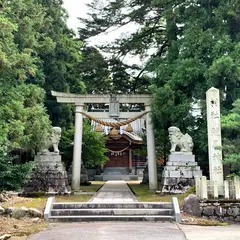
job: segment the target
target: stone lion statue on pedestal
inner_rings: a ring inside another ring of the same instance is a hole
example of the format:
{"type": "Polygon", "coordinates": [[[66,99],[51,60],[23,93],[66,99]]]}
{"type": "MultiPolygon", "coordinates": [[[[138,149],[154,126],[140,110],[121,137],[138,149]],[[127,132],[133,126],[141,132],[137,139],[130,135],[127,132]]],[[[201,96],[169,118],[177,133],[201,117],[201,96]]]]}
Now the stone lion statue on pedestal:
{"type": "Polygon", "coordinates": [[[170,152],[176,152],[176,148],[178,147],[180,148],[180,152],[192,152],[193,147],[193,143],[192,138],[189,134],[183,134],[180,130],[180,129],[174,126],[168,128],[170,143],[171,143],[171,147],[170,152]]]}
{"type": "Polygon", "coordinates": [[[40,150],[40,153],[45,154],[49,152],[48,148],[53,147],[53,152],[55,153],[59,153],[58,145],[60,141],[61,135],[61,131],[62,131],[60,127],[52,127],[48,140],[46,141],[40,150]]]}

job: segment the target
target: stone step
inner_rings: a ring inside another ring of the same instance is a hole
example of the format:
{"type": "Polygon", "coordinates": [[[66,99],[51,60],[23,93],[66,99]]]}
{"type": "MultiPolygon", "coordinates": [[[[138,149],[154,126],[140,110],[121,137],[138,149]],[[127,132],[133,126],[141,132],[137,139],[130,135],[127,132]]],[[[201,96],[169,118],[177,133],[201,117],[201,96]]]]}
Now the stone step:
{"type": "Polygon", "coordinates": [[[106,169],[105,167],[103,171],[105,175],[106,174],[110,174],[114,172],[116,172],[120,174],[125,174],[129,173],[129,168],[125,167],[106,167],[106,169]]]}
{"type": "Polygon", "coordinates": [[[116,216],[52,216],[49,218],[49,222],[81,222],[100,221],[175,221],[175,217],[173,216],[158,216],[134,215],[129,215],[127,216],[123,215],[120,215],[116,216]]]}
{"type": "Polygon", "coordinates": [[[97,216],[101,215],[108,216],[115,216],[122,215],[126,216],[133,215],[148,215],[146,216],[153,215],[164,216],[169,215],[173,216],[173,209],[53,209],[51,212],[51,216],[82,216],[82,215],[86,216],[90,216],[94,215],[97,216]]]}
{"type": "Polygon", "coordinates": [[[169,202],[144,202],[126,203],[87,203],[81,202],[83,203],[75,202],[70,202],[66,203],[60,202],[58,202],[53,204],[52,209],[172,209],[173,207],[173,203],[169,202]]]}

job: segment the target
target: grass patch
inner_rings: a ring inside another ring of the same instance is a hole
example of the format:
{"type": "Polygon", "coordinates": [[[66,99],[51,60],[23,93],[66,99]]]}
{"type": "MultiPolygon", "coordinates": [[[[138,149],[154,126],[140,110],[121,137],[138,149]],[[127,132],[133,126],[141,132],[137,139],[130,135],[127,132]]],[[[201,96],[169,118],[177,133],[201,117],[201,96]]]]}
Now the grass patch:
{"type": "MultiPolygon", "coordinates": [[[[46,205],[47,200],[49,196],[42,196],[39,193],[39,197],[20,197],[14,196],[7,202],[2,205],[4,208],[12,206],[15,207],[19,208],[23,206],[24,206],[28,208],[36,208],[40,210],[41,211],[43,211],[46,205]]],[[[81,194],[71,195],[56,195],[56,202],[86,202],[92,198],[94,194],[83,194],[79,193],[81,194]]],[[[96,192],[103,186],[104,182],[97,181],[93,181],[91,185],[87,186],[81,186],[80,189],[85,193],[91,192],[95,193],[96,192]]]]}
{"type": "MultiPolygon", "coordinates": [[[[20,208],[20,207],[24,206],[28,208],[36,208],[41,211],[43,211],[46,205],[46,204],[48,197],[49,196],[43,196],[45,197],[33,198],[19,198],[16,202],[12,202],[10,201],[3,204],[3,206],[4,208],[9,207],[15,207],[20,208]]],[[[94,196],[91,194],[80,194],[78,195],[59,195],[55,196],[56,200],[56,202],[86,202],[92,198],[94,196]]]]}
{"type": "Polygon", "coordinates": [[[19,208],[23,206],[27,207],[28,208],[36,208],[41,211],[44,209],[47,201],[47,197],[45,195],[44,197],[34,198],[16,197],[12,202],[11,200],[7,202],[2,205],[4,208],[9,207],[15,207],[19,208]]]}
{"type": "Polygon", "coordinates": [[[229,225],[229,224],[225,222],[221,222],[216,220],[208,219],[201,218],[196,220],[198,221],[197,225],[204,226],[225,226],[229,225]]]}
{"type": "Polygon", "coordinates": [[[179,224],[186,225],[191,225],[208,226],[225,226],[230,225],[226,222],[222,222],[217,220],[212,219],[202,218],[197,217],[188,215],[184,213],[181,213],[181,219],[187,219],[186,223],[185,221],[184,221],[179,224]]]}
{"type": "Polygon", "coordinates": [[[83,192],[96,192],[103,186],[105,182],[103,181],[93,181],[92,180],[91,185],[87,186],[81,185],[80,188],[83,192]]]}
{"type": "Polygon", "coordinates": [[[168,195],[164,195],[156,194],[155,191],[149,191],[149,185],[145,184],[137,184],[129,183],[129,186],[135,194],[135,196],[139,202],[172,202],[172,197],[177,197],[179,202],[180,208],[183,204],[185,196],[186,198],[191,192],[192,194],[193,189],[188,189],[190,190],[182,194],[168,195]]]}

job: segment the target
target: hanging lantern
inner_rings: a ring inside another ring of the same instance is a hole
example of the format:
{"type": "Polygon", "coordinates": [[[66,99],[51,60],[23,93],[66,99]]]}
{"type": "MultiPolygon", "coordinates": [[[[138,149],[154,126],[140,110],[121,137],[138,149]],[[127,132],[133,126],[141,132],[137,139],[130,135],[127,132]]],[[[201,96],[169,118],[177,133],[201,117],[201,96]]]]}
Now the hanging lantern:
{"type": "Polygon", "coordinates": [[[102,124],[98,124],[95,129],[96,132],[103,132],[104,130],[102,126],[100,125],[102,124]]]}
{"type": "Polygon", "coordinates": [[[113,127],[109,134],[111,138],[115,139],[116,140],[122,137],[120,133],[119,134],[119,130],[114,127],[113,127]]]}
{"type": "Polygon", "coordinates": [[[131,124],[127,124],[129,125],[124,129],[128,132],[133,132],[133,128],[132,128],[131,124]]]}
{"type": "Polygon", "coordinates": [[[110,131],[110,135],[113,136],[120,134],[119,133],[118,131],[115,127],[111,129],[113,130],[110,131]]]}

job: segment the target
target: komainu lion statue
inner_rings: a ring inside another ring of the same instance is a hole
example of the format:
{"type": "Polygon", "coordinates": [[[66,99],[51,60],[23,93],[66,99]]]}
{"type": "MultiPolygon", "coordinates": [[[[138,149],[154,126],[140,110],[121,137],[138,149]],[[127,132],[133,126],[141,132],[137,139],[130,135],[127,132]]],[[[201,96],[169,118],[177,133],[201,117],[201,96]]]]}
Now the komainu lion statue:
{"type": "Polygon", "coordinates": [[[180,130],[180,129],[174,126],[168,128],[170,143],[171,143],[171,147],[170,152],[175,152],[177,147],[181,148],[180,149],[180,152],[192,152],[193,147],[193,143],[192,139],[190,135],[186,133],[185,136],[180,130]]]}
{"type": "Polygon", "coordinates": [[[52,127],[48,140],[46,141],[40,151],[40,153],[45,154],[49,152],[49,148],[53,147],[53,152],[55,153],[59,153],[58,145],[60,141],[61,135],[61,128],[59,127],[52,127]]]}

